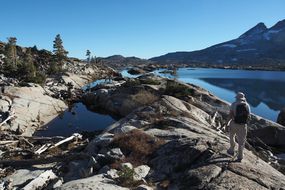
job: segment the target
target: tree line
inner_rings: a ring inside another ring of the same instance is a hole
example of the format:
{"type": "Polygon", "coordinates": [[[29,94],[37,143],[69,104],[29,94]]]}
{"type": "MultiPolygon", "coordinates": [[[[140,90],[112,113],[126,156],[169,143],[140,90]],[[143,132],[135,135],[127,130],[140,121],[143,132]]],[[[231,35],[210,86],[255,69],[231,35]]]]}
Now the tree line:
{"type": "Polygon", "coordinates": [[[68,51],[65,50],[60,34],[57,34],[53,42],[53,53],[45,50],[38,50],[36,46],[29,48],[22,48],[17,45],[17,37],[11,37],[7,38],[7,43],[3,43],[0,47],[0,54],[4,55],[4,57],[0,65],[0,73],[4,74],[5,76],[19,79],[21,81],[28,82],[43,83],[47,75],[56,74],[63,72],[62,68],[64,64],[67,60],[68,51]]]}

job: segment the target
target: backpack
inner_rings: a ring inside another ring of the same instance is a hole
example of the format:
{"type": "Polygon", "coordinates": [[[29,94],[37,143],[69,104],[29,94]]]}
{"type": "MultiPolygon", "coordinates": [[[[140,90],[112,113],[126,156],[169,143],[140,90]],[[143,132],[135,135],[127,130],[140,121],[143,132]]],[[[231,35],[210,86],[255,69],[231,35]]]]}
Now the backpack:
{"type": "Polygon", "coordinates": [[[247,124],[247,123],[249,119],[249,112],[247,108],[247,105],[244,103],[237,105],[236,108],[236,113],[234,118],[234,122],[238,124],[247,124]]]}

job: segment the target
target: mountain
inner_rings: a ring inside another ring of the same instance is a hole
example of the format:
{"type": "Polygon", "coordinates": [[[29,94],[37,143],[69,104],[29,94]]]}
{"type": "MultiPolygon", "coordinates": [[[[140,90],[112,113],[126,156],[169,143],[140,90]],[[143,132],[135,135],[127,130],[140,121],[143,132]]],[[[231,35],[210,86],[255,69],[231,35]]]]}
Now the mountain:
{"type": "Polygon", "coordinates": [[[259,23],[236,39],[221,43],[202,50],[189,52],[179,52],[169,53],[165,55],[149,59],[160,63],[179,64],[185,64],[202,63],[220,65],[280,65],[285,66],[285,20],[280,21],[271,28],[267,28],[264,23],[259,23]]]}
{"type": "Polygon", "coordinates": [[[126,57],[119,55],[114,55],[104,58],[99,58],[103,63],[107,65],[112,67],[113,68],[121,68],[137,66],[144,65],[151,63],[152,63],[152,61],[145,59],[141,59],[137,57],[126,57]]]}

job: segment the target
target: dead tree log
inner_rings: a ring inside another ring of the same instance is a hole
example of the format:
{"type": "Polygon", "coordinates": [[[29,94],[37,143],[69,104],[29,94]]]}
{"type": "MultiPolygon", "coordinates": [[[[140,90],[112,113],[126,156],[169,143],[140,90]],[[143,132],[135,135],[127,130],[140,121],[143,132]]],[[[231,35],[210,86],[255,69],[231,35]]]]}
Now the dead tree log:
{"type": "Polygon", "coordinates": [[[91,156],[83,153],[78,153],[76,154],[67,154],[59,156],[48,157],[42,158],[34,159],[18,160],[14,159],[0,160],[0,165],[2,165],[4,167],[10,166],[13,167],[18,167],[20,168],[34,165],[51,163],[56,162],[67,162],[75,160],[87,159],[91,156]]]}
{"type": "Polygon", "coordinates": [[[38,154],[39,155],[49,149],[54,148],[60,145],[73,140],[82,139],[82,135],[78,133],[74,133],[73,135],[67,138],[60,141],[54,145],[53,145],[49,143],[44,145],[39,149],[36,152],[35,150],[35,154],[38,154]]]}

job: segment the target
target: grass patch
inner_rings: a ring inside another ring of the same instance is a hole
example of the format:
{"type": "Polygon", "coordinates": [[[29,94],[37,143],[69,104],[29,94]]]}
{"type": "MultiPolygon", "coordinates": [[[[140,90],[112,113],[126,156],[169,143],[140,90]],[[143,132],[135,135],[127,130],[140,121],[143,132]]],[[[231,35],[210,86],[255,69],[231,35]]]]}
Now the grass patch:
{"type": "Polygon", "coordinates": [[[126,98],[122,104],[122,108],[123,107],[125,112],[120,114],[125,115],[126,115],[133,111],[134,110],[140,107],[145,106],[151,105],[153,103],[158,100],[158,97],[155,95],[145,90],[140,90],[140,91],[133,95],[130,95],[127,99],[126,98]]]}

